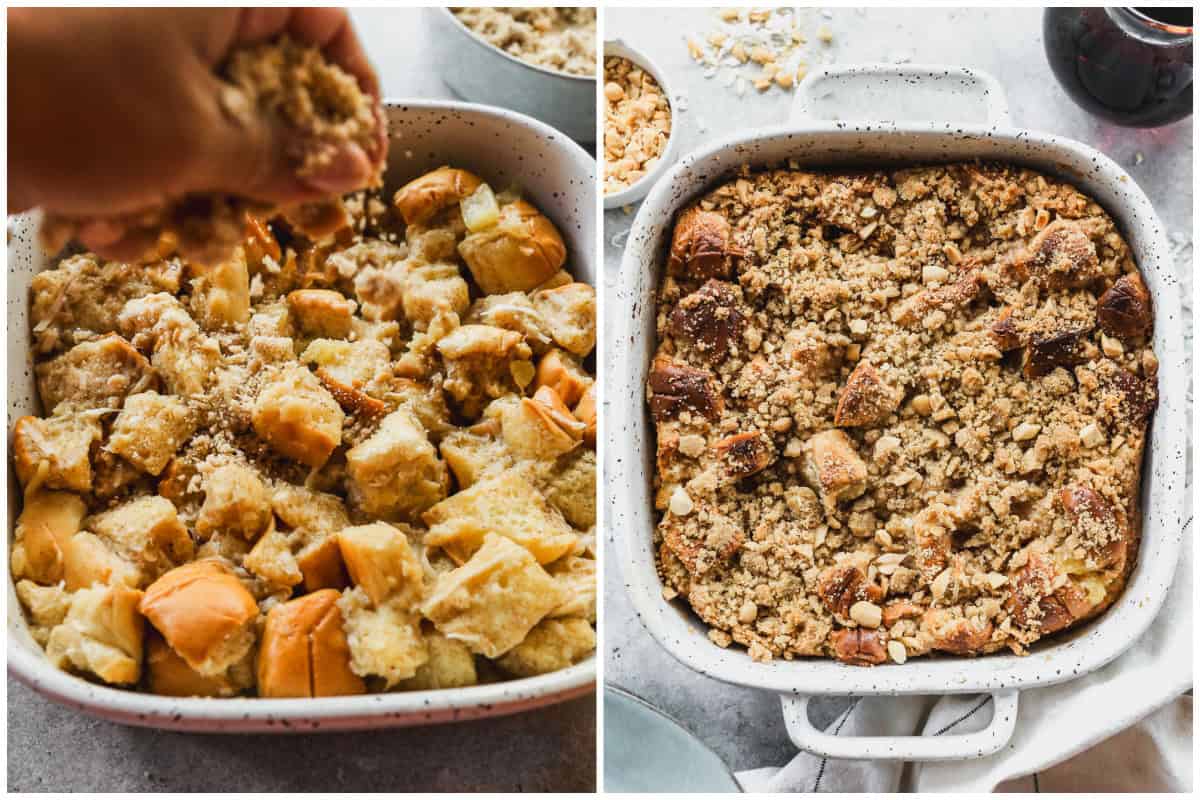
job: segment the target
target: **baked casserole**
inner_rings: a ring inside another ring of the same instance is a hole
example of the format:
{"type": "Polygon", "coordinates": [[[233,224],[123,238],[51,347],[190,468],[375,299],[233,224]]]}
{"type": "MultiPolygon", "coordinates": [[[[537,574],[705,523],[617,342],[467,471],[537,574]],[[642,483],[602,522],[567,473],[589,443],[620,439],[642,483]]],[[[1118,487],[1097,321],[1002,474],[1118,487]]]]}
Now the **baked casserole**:
{"type": "Polygon", "coordinates": [[[866,666],[936,653],[970,656],[1008,649],[1023,655],[1034,642],[1101,614],[1117,598],[1138,555],[1140,470],[1148,423],[1157,401],[1150,298],[1124,239],[1102,207],[1064,181],[1013,166],[986,162],[867,172],[745,169],[686,207],[676,218],[658,297],[658,344],[645,389],[657,432],[656,490],[658,567],[667,599],[682,598],[707,626],[716,646],[743,645],[755,661],[817,655],[866,666]]]}

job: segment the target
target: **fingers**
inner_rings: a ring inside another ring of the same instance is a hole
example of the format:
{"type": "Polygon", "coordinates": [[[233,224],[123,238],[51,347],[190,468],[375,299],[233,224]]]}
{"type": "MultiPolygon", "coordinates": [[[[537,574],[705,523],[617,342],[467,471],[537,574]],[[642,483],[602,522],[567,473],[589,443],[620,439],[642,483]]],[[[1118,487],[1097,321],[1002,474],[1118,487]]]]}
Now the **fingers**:
{"type": "Polygon", "coordinates": [[[338,8],[301,8],[295,9],[287,24],[287,31],[298,40],[317,47],[334,63],[340,66],[356,78],[363,91],[379,98],[378,79],[359,41],[346,10],[338,8]]]}
{"type": "Polygon", "coordinates": [[[142,260],[157,243],[158,233],[152,230],[135,228],[129,229],[114,221],[99,219],[82,224],[77,235],[81,243],[90,250],[108,260],[124,262],[133,262],[142,260]]]}

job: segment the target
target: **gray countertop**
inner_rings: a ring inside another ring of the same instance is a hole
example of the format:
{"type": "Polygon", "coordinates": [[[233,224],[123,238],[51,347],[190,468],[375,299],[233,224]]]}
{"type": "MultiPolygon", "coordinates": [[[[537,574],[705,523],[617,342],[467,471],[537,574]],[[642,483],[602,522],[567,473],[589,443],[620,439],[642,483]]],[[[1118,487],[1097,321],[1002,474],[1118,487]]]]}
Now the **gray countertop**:
{"type": "MultiPolygon", "coordinates": [[[[1066,136],[1093,145],[1122,165],[1147,193],[1167,227],[1190,286],[1192,219],[1192,119],[1152,131],[1123,129],[1092,118],[1070,100],[1051,75],[1042,49],[1041,10],[1025,8],[985,9],[843,9],[803,11],[798,18],[809,39],[810,65],[822,58],[839,63],[902,62],[962,65],[985,70],[997,78],[1007,93],[1014,124],[1066,136]],[[817,43],[815,33],[820,25],[828,25],[835,35],[830,46],[817,43]]],[[[620,561],[609,557],[605,569],[606,681],[630,690],[684,723],[736,770],[783,764],[796,752],[786,735],[778,699],[767,693],[726,685],[702,676],[674,661],[643,629],[623,591],[620,561]]],[[[706,78],[701,67],[689,58],[684,40],[686,34],[704,34],[716,28],[715,9],[620,9],[606,11],[606,38],[618,37],[656,62],[674,86],[682,156],[702,144],[741,131],[785,122],[793,94],[774,88],[761,95],[750,86],[741,98],[718,77],[706,78]]],[[[605,212],[605,283],[615,281],[624,242],[637,208],[605,212]]],[[[813,713],[829,721],[840,708],[836,700],[813,713]]],[[[1183,299],[1190,316],[1190,290],[1183,299]]],[[[608,318],[622,309],[607,307],[608,318]]]]}
{"type": "MultiPolygon", "coordinates": [[[[180,792],[191,791],[224,792],[591,791],[595,786],[596,705],[594,696],[515,716],[442,726],[358,733],[284,736],[229,736],[170,733],[127,727],[97,720],[55,704],[8,678],[8,787],[10,791],[180,792]]],[[[414,9],[353,10],[352,16],[382,81],[385,97],[453,97],[433,70],[422,12],[414,9]]]]}

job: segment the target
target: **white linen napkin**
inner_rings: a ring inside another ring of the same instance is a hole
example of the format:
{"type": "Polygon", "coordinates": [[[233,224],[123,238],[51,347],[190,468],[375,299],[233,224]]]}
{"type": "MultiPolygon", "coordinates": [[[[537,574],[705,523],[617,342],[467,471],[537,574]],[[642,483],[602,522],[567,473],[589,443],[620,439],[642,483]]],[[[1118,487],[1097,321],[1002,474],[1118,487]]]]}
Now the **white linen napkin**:
{"type": "MultiPolygon", "coordinates": [[[[787,765],[745,771],[736,775],[745,790],[766,792],[1029,791],[1192,791],[1192,697],[1184,694],[1192,687],[1192,550],[1189,521],[1177,574],[1163,607],[1152,626],[1127,652],[1100,670],[1061,685],[1021,691],[1015,734],[1008,746],[990,757],[955,762],[929,763],[833,760],[800,751],[787,765]]],[[[990,719],[991,695],[964,695],[935,698],[855,698],[826,730],[843,736],[965,733],[983,729],[990,719]]]]}

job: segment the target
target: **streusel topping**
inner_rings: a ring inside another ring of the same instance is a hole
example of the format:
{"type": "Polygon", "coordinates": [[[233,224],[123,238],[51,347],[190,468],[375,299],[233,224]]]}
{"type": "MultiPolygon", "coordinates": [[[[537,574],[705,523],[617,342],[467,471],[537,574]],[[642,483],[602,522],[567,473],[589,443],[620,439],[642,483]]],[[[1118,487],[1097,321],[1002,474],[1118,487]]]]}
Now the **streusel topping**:
{"type": "Polygon", "coordinates": [[[1068,184],[1031,171],[997,164],[959,164],[883,172],[819,173],[785,169],[740,173],[679,214],[658,299],[658,346],[647,394],[657,426],[657,543],[666,596],[682,596],[708,625],[715,644],[743,644],[755,660],[827,655],[855,665],[897,662],[936,651],[969,656],[1008,648],[1020,654],[1037,639],[1098,615],[1116,599],[1137,556],[1139,470],[1148,420],[1156,404],[1156,360],[1151,348],[1152,306],[1128,246],[1103,208],[1068,184]]]}

